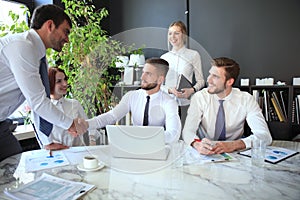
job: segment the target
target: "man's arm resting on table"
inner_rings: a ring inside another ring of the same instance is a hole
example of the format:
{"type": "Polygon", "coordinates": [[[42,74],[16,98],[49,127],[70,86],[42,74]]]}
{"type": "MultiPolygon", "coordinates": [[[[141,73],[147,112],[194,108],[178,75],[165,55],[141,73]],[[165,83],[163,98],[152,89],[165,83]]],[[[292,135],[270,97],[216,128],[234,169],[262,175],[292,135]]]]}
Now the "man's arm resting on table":
{"type": "Polygon", "coordinates": [[[215,152],[215,154],[226,153],[231,153],[231,152],[243,149],[247,148],[246,147],[245,143],[241,140],[236,140],[232,141],[220,141],[216,142],[216,143],[213,149],[211,150],[215,152]]]}
{"type": "Polygon", "coordinates": [[[204,138],[201,142],[196,140],[192,142],[191,146],[192,145],[199,153],[206,155],[218,154],[223,153],[229,153],[238,150],[245,149],[246,147],[246,146],[242,140],[228,141],[212,141],[206,138],[204,138]]]}

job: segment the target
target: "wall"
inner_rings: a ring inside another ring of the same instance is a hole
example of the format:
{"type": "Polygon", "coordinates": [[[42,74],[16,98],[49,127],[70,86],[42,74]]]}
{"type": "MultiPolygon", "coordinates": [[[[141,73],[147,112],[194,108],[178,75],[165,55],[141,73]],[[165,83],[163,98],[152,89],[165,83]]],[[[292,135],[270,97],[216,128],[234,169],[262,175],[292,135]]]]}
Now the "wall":
{"type": "MultiPolygon", "coordinates": [[[[108,19],[104,21],[103,25],[108,32],[117,39],[131,43],[135,43],[137,47],[144,45],[152,49],[167,50],[167,28],[172,21],[181,20],[185,22],[188,26],[191,40],[190,44],[191,48],[198,50],[202,56],[203,60],[203,71],[206,78],[210,67],[209,61],[211,57],[215,57],[226,56],[234,59],[241,65],[241,73],[240,78],[250,78],[251,84],[255,84],[255,78],[272,77],[277,81],[279,80],[284,81],[290,85],[292,81],[292,77],[300,77],[300,68],[298,60],[300,53],[300,28],[299,24],[300,14],[300,0],[294,0],[187,0],[104,0],[102,1],[96,1],[96,7],[100,9],[103,5],[108,9],[110,14],[108,19]]],[[[27,3],[32,10],[32,4],[40,1],[26,0],[17,0],[20,2],[27,3]]],[[[156,55],[152,51],[150,55],[156,55]]],[[[59,0],[54,0],[58,4],[59,0]]]]}
{"type": "Polygon", "coordinates": [[[228,0],[224,1],[220,0],[190,0],[190,29],[191,37],[201,43],[213,57],[226,56],[231,57],[237,60],[241,67],[241,77],[250,77],[253,84],[255,77],[273,77],[277,80],[282,80],[290,84],[293,76],[300,76],[300,65],[297,58],[300,54],[300,38],[299,40],[300,30],[299,22],[300,16],[300,1],[296,0],[291,0],[287,1],[281,0],[228,0]]]}
{"type": "Polygon", "coordinates": [[[114,38],[122,41],[128,44],[134,43],[137,48],[141,47],[144,45],[152,50],[157,49],[156,53],[153,51],[147,51],[148,55],[145,55],[146,57],[151,56],[160,56],[161,53],[167,50],[167,28],[172,21],[177,20],[181,20],[186,22],[186,0],[150,0],[152,1],[144,0],[110,0],[109,8],[110,28],[110,33],[114,38]]]}
{"type": "MultiPolygon", "coordinates": [[[[298,60],[300,53],[300,28],[299,24],[300,14],[300,0],[225,0],[166,0],[162,1],[154,0],[150,1],[146,0],[111,0],[109,5],[110,11],[110,31],[112,35],[135,28],[148,27],[152,27],[167,28],[170,22],[177,20],[188,21],[191,40],[191,47],[196,49],[204,47],[202,54],[206,54],[205,49],[211,57],[227,56],[236,60],[241,65],[241,73],[240,77],[249,77],[252,85],[256,77],[274,77],[276,81],[281,80],[291,84],[292,77],[296,76],[300,76],[300,68],[298,60]],[[189,11],[189,21],[185,14],[187,8],[189,11]],[[189,2],[189,8],[185,7],[189,2]]],[[[160,31],[161,35],[149,36],[154,44],[156,39],[161,43],[166,43],[166,31],[160,31]]],[[[208,73],[209,65],[206,60],[203,70],[206,77],[208,73]]],[[[207,59],[207,55],[203,55],[207,59]]]]}

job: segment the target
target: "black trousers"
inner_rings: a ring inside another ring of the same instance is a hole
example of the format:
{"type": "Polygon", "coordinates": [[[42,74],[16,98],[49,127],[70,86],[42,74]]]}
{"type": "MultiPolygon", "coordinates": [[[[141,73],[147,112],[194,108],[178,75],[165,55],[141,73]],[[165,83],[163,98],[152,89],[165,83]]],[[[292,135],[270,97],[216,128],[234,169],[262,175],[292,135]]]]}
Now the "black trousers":
{"type": "Polygon", "coordinates": [[[22,152],[22,148],[19,142],[16,138],[12,133],[9,128],[12,124],[13,123],[12,120],[8,119],[7,120],[0,122],[0,162],[6,158],[11,156],[22,152]]]}

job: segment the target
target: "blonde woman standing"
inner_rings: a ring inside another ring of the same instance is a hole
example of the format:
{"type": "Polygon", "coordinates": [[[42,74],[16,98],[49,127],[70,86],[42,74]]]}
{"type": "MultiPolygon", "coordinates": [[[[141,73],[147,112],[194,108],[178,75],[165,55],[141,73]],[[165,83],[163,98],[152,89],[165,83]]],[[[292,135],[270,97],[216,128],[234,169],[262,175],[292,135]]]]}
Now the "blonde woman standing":
{"type": "Polygon", "coordinates": [[[162,90],[175,98],[177,102],[180,107],[180,113],[182,125],[184,125],[187,110],[190,103],[190,98],[192,94],[200,90],[205,85],[204,76],[203,78],[201,59],[200,55],[197,51],[190,49],[186,47],[187,37],[187,30],[185,24],[181,21],[177,21],[170,24],[168,31],[168,42],[169,52],[165,53],[160,57],[169,62],[170,68],[166,78],[165,84],[162,86],[162,90]],[[179,77],[182,73],[191,83],[193,83],[193,87],[181,89],[183,90],[177,92],[176,87],[179,77]],[[196,79],[193,81],[193,76],[196,79]]]}

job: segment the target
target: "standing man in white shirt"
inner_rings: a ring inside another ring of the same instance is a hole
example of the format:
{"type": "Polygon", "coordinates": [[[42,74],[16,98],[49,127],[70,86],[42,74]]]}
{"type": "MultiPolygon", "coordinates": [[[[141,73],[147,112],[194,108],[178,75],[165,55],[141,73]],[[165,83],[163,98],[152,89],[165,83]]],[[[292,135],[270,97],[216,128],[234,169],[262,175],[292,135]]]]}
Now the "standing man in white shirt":
{"type": "Polygon", "coordinates": [[[208,87],[200,91],[195,93],[191,100],[185,125],[183,131],[183,138],[186,143],[194,147],[199,153],[207,155],[227,152],[231,152],[251,147],[251,139],[254,137],[264,140],[268,146],[272,142],[272,138],[265,120],[258,104],[252,96],[248,93],[232,87],[239,74],[240,68],[238,63],[231,59],[224,57],[214,59],[207,80],[208,87]],[[218,111],[221,104],[220,101],[223,104],[225,121],[224,128],[224,136],[221,140],[220,134],[217,130],[216,122],[218,117],[218,111]],[[245,138],[242,138],[244,131],[244,124],[246,120],[253,134],[245,138]]]}
{"type": "Polygon", "coordinates": [[[42,63],[46,53],[46,49],[51,48],[57,51],[61,51],[64,44],[68,42],[68,36],[70,32],[72,24],[68,15],[60,7],[53,5],[44,5],[35,9],[32,18],[30,30],[23,33],[6,36],[0,39],[0,149],[0,161],[10,156],[22,151],[21,147],[18,142],[9,129],[11,122],[6,118],[11,114],[23,103],[26,99],[34,114],[34,125],[39,139],[44,146],[53,143],[47,135],[51,128],[46,127],[45,129],[41,129],[40,122],[42,120],[46,121],[46,124],[51,126],[53,124],[69,130],[69,133],[75,136],[86,132],[86,128],[81,124],[79,119],[73,119],[63,113],[55,107],[47,96],[48,85],[46,85],[48,80],[47,71],[46,72],[46,79],[42,78],[40,67],[48,68],[46,63],[42,63]],[[47,134],[40,130],[46,130],[47,134]]]}
{"type": "Polygon", "coordinates": [[[167,94],[163,92],[160,88],[164,81],[169,68],[168,62],[159,58],[150,58],[152,59],[147,59],[143,69],[143,73],[141,77],[141,89],[127,92],[122,98],[118,105],[110,111],[88,120],[87,121],[89,125],[89,130],[105,127],[107,125],[112,124],[124,117],[127,113],[131,112],[133,125],[143,125],[145,107],[147,100],[147,96],[151,97],[149,98],[148,126],[165,126],[165,143],[171,143],[179,139],[181,131],[181,124],[178,112],[178,104],[174,99],[167,94]]]}

